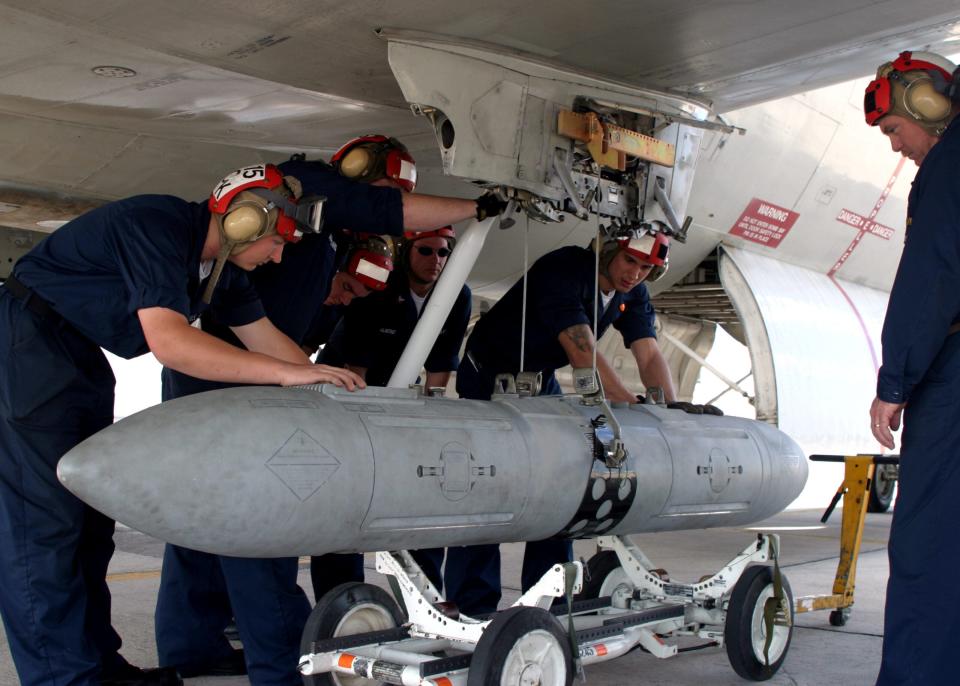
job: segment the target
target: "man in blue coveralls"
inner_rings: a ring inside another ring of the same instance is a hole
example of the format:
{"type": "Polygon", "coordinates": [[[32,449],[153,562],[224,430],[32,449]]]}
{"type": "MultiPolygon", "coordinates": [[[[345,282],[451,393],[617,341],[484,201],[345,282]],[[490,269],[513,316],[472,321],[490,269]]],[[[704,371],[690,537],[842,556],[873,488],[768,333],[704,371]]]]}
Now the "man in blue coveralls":
{"type": "Polygon", "coordinates": [[[904,249],[891,293],[882,333],[883,360],[870,413],[872,434],[888,449],[894,449],[892,431],[904,424],[900,457],[899,492],[891,526],[889,546],[890,575],[887,589],[882,663],[877,682],[879,686],[957,683],[958,622],[955,611],[960,605],[960,596],[955,577],[960,565],[960,543],[955,530],[960,519],[960,339],[960,233],[960,122],[957,115],[955,66],[937,54],[904,52],[893,62],[882,65],[866,91],[864,105],[867,124],[878,126],[894,149],[920,166],[909,196],[904,249]]]}
{"type": "MultiPolygon", "coordinates": [[[[452,250],[455,237],[452,227],[447,226],[435,231],[407,235],[401,244],[399,258],[400,268],[390,276],[386,290],[355,301],[346,309],[342,322],[344,329],[344,346],[343,357],[347,368],[355,372],[370,385],[385,386],[402,354],[452,250]]],[[[464,284],[425,362],[427,388],[446,387],[451,374],[459,364],[459,352],[471,313],[471,291],[464,284]]]]}
{"type": "MultiPolygon", "coordinates": [[[[238,674],[247,672],[253,685],[300,684],[297,667],[300,636],[310,610],[306,596],[297,584],[298,558],[263,560],[216,556],[170,545],[166,547],[156,613],[156,635],[160,665],[175,666],[183,676],[238,674]],[[234,615],[245,651],[234,651],[222,632],[234,615]]],[[[487,196],[477,201],[411,194],[417,180],[414,161],[401,143],[385,136],[373,135],[350,140],[331,159],[331,165],[314,161],[293,160],[279,165],[285,174],[297,176],[306,192],[326,196],[323,233],[305,238],[280,264],[266,266],[254,275],[254,283],[270,320],[300,346],[306,342],[326,299],[345,304],[355,294],[366,294],[366,288],[356,279],[339,273],[331,291],[335,250],[332,232],[344,229],[392,235],[402,235],[404,227],[416,231],[502,210],[503,204],[487,196]]],[[[163,372],[163,398],[168,399],[221,387],[169,369],[163,372]]],[[[220,338],[232,340],[229,328],[214,315],[202,320],[203,329],[220,338]]],[[[379,278],[386,280],[372,261],[359,268],[369,287],[379,278]]],[[[330,569],[330,578],[349,578],[357,572],[352,566],[349,570],[330,569]]]]}
{"type": "MultiPolygon", "coordinates": [[[[669,239],[659,231],[629,239],[603,241],[600,247],[598,276],[593,249],[573,246],[561,248],[539,258],[528,271],[524,366],[520,368],[521,322],[523,303],[523,280],[519,281],[477,323],[467,343],[465,355],[458,369],[456,388],[461,397],[490,400],[497,373],[542,372],[542,396],[562,393],[554,372],[568,363],[575,368],[592,368],[595,343],[611,324],[621,332],[637,363],[642,381],[648,387],[661,386],[669,403],[676,399],[670,371],[655,338],[655,314],[644,282],[654,270],[657,277],[665,267],[669,239]],[[593,332],[594,308],[599,296],[598,332],[593,332]]],[[[501,594],[499,546],[492,544],[448,549],[445,574],[446,596],[469,616],[496,611],[501,594]]],[[[573,549],[569,541],[547,540],[527,543],[520,581],[525,592],[554,564],[571,559],[573,549]]],[[[636,403],[638,397],[624,386],[607,360],[598,352],[595,359],[605,394],[610,401],[636,403]]]]}
{"type": "MultiPolygon", "coordinates": [[[[385,386],[399,361],[438,279],[454,246],[455,232],[448,226],[434,231],[406,235],[400,246],[398,268],[391,274],[386,289],[353,301],[346,310],[335,335],[324,350],[323,362],[341,361],[370,385],[385,386]]],[[[459,365],[459,352],[471,314],[471,291],[464,284],[425,362],[427,388],[446,387],[451,374],[459,365]]],[[[331,554],[312,558],[311,565],[315,597],[319,598],[338,583],[364,580],[361,554],[331,554]],[[356,572],[352,577],[332,579],[327,569],[343,568],[352,564],[356,572]]],[[[443,548],[430,548],[411,552],[437,590],[442,589],[443,548]]]]}
{"type": "Polygon", "coordinates": [[[54,469],[60,457],[82,440],[113,422],[114,378],[101,347],[127,359],[151,351],[164,364],[190,374],[223,381],[289,385],[327,381],[352,388],[362,381],[347,370],[312,365],[300,349],[270,323],[243,270],[250,270],[267,261],[279,261],[284,244],[317,229],[319,203],[300,198],[300,184],[269,165],[256,165],[235,171],[218,184],[207,204],[147,194],[109,203],[66,224],[21,258],[0,291],[0,613],[22,685],[174,684],[180,680],[169,670],[143,671],[127,663],[118,652],[122,641],[111,625],[107,567],[113,551],[114,522],[79,501],[58,483],[54,469]],[[189,325],[209,305],[234,331],[248,350],[233,347],[189,325]]]}

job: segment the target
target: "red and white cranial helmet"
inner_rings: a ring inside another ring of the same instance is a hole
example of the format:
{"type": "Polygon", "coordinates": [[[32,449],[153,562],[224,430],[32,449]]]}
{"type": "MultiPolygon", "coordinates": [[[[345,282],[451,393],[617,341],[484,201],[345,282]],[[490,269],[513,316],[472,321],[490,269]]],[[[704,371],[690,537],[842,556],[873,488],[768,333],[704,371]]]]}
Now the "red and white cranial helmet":
{"type": "Polygon", "coordinates": [[[418,232],[412,231],[405,231],[403,235],[404,240],[410,242],[422,239],[437,237],[448,239],[448,243],[455,242],[456,238],[456,234],[451,224],[437,229],[418,232]]]}
{"type": "Polygon", "coordinates": [[[864,94],[864,112],[866,123],[876,127],[885,116],[895,114],[915,122],[932,135],[940,136],[955,114],[953,99],[956,86],[954,82],[955,64],[936,53],[904,51],[894,61],[885,63],[878,68],[876,78],[868,84],[864,94]]]}
{"type": "Polygon", "coordinates": [[[343,271],[355,278],[366,287],[372,290],[380,291],[385,289],[394,266],[394,245],[389,236],[366,235],[359,238],[350,250],[343,271]]]}
{"type": "Polygon", "coordinates": [[[413,192],[417,183],[417,172],[415,160],[402,143],[394,138],[382,135],[367,135],[352,139],[340,148],[331,158],[330,163],[341,175],[354,180],[368,183],[384,178],[393,179],[405,192],[413,192]]]}
{"type": "Polygon", "coordinates": [[[225,176],[214,188],[208,201],[208,206],[211,212],[222,217],[225,235],[230,241],[240,243],[251,242],[274,231],[288,242],[298,242],[303,234],[319,232],[322,220],[322,209],[325,198],[318,196],[301,197],[302,191],[299,181],[292,177],[284,177],[278,168],[271,164],[257,164],[238,169],[225,176]]]}
{"type": "Polygon", "coordinates": [[[618,239],[618,243],[621,249],[644,262],[657,266],[662,267],[666,261],[669,249],[669,238],[662,231],[646,231],[638,237],[626,237],[618,239]]]}

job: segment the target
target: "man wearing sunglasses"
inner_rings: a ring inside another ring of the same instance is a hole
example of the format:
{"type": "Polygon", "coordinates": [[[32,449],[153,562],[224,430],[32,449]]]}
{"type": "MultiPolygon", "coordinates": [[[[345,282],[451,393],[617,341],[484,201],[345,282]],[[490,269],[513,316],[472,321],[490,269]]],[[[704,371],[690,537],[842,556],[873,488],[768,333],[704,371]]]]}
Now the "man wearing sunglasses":
{"type": "MultiPolygon", "coordinates": [[[[448,226],[435,231],[407,235],[401,244],[399,259],[400,268],[391,275],[385,290],[355,301],[346,310],[342,321],[343,333],[342,355],[348,369],[353,370],[370,385],[386,385],[413,331],[451,252],[455,239],[453,228],[448,226]]],[[[444,387],[459,363],[459,352],[471,312],[471,296],[469,288],[464,285],[425,363],[427,388],[444,387]]]]}
{"type": "Polygon", "coordinates": [[[956,623],[952,609],[960,606],[960,591],[954,581],[960,558],[956,524],[960,519],[960,392],[960,224],[960,124],[955,64],[932,53],[906,52],[878,68],[877,77],[865,90],[864,108],[867,125],[878,126],[895,151],[919,165],[909,197],[904,248],[891,292],[882,333],[882,361],[870,414],[872,435],[887,449],[894,449],[892,432],[904,424],[900,453],[899,492],[891,526],[888,550],[890,569],[886,600],[883,651],[877,686],[956,683],[956,623]]]}

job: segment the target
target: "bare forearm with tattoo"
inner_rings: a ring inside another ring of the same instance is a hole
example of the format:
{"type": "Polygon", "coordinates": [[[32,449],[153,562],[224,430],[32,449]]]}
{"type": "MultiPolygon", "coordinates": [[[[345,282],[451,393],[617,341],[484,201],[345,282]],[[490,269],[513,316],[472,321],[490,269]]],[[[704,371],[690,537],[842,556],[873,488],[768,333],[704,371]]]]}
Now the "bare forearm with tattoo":
{"type": "MultiPolygon", "coordinates": [[[[586,324],[578,324],[567,328],[559,334],[558,339],[565,351],[572,367],[588,368],[593,366],[594,358],[595,339],[592,332],[586,324]]],[[[596,358],[597,368],[607,399],[616,402],[637,402],[636,396],[625,387],[607,360],[598,352],[596,358]]]]}
{"type": "Polygon", "coordinates": [[[592,366],[592,353],[594,346],[594,340],[592,332],[586,324],[578,324],[567,328],[560,333],[560,341],[570,358],[570,351],[568,344],[572,346],[578,352],[590,356],[590,363],[587,365],[582,365],[574,364],[572,357],[570,362],[576,366],[592,366]]]}

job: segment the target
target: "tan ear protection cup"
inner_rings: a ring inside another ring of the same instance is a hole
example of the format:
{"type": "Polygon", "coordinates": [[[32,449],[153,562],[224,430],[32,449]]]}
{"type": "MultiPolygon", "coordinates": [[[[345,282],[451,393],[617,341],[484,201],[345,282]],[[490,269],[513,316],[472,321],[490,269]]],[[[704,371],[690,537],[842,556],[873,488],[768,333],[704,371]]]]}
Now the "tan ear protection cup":
{"type": "Polygon", "coordinates": [[[226,213],[223,219],[223,227],[226,238],[232,242],[246,242],[256,238],[264,229],[269,216],[264,208],[253,204],[244,204],[226,213]]]}
{"type": "Polygon", "coordinates": [[[362,178],[369,174],[372,170],[371,168],[375,160],[375,156],[366,146],[357,146],[351,150],[341,159],[339,167],[341,174],[347,178],[356,179],[362,178]]]}
{"type": "Polygon", "coordinates": [[[931,78],[925,76],[921,76],[909,82],[904,95],[904,104],[909,113],[916,119],[929,123],[935,123],[941,121],[949,115],[952,105],[950,100],[944,95],[937,91],[931,78]]]}
{"type": "Polygon", "coordinates": [[[392,236],[384,235],[379,237],[384,242],[387,251],[392,260],[396,261],[398,257],[400,245],[398,245],[399,241],[395,240],[392,236]]]}
{"type": "Polygon", "coordinates": [[[361,248],[387,257],[394,262],[398,262],[400,257],[403,253],[403,247],[389,235],[377,235],[368,237],[367,239],[356,244],[356,248],[361,248]]]}

